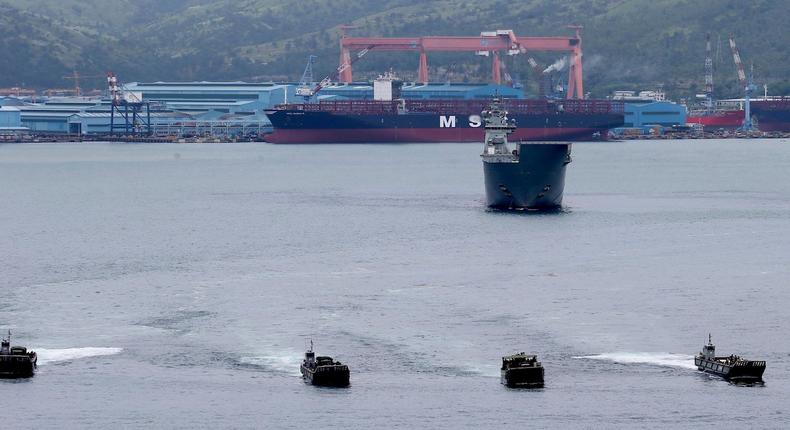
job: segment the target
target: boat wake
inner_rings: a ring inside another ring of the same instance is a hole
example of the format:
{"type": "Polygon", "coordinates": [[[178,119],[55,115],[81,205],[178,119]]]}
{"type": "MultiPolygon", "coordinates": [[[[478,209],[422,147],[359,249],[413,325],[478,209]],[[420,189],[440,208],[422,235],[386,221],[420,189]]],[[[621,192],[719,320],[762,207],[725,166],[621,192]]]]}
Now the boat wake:
{"type": "Polygon", "coordinates": [[[119,353],[123,350],[122,348],[102,347],[85,347],[81,348],[49,349],[40,348],[34,349],[38,357],[37,364],[46,364],[70,361],[84,358],[114,355],[119,353]]]}
{"type": "Polygon", "coordinates": [[[586,359],[607,361],[624,364],[642,364],[689,369],[696,369],[694,362],[694,356],[685,354],[665,353],[633,352],[621,352],[617,353],[606,353],[591,355],[573,357],[579,359],[586,359]]]}
{"type": "Polygon", "coordinates": [[[292,355],[285,354],[281,355],[246,356],[239,358],[239,362],[246,365],[265,368],[277,372],[296,376],[301,375],[299,369],[301,361],[301,357],[297,355],[292,355]]]}

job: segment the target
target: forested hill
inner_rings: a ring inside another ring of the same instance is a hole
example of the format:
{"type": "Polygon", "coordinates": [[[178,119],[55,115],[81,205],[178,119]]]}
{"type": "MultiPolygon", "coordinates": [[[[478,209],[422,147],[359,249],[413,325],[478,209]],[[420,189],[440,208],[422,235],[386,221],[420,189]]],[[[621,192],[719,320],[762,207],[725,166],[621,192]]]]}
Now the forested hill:
{"type": "MultiPolygon", "coordinates": [[[[737,95],[736,76],[727,40],[730,33],[735,36],[747,65],[753,62],[757,84],[768,83],[771,94],[790,92],[790,33],[785,28],[790,19],[790,2],[786,0],[509,0],[429,0],[425,1],[321,0],[0,0],[0,86],[63,87],[71,85],[64,77],[75,69],[87,77],[113,69],[124,81],[147,80],[298,80],[308,55],[317,54],[316,73],[319,79],[337,67],[339,25],[346,23],[358,26],[351,34],[361,36],[474,35],[486,30],[513,29],[519,35],[541,36],[570,34],[566,24],[583,24],[585,81],[587,90],[599,97],[615,89],[649,89],[661,84],[676,98],[699,92],[703,80],[705,33],[712,33],[716,72],[716,92],[721,97],[737,95]]],[[[487,59],[470,54],[445,54],[429,56],[431,80],[485,80],[490,74],[487,59]]],[[[364,79],[391,68],[408,79],[416,77],[417,54],[391,54],[372,52],[355,66],[355,77],[364,79]]],[[[523,55],[505,59],[509,71],[530,87],[532,78],[523,55]]],[[[548,65],[557,59],[549,54],[535,54],[538,60],[548,65]]],[[[99,87],[102,82],[88,78],[83,87],[99,87]]]]}

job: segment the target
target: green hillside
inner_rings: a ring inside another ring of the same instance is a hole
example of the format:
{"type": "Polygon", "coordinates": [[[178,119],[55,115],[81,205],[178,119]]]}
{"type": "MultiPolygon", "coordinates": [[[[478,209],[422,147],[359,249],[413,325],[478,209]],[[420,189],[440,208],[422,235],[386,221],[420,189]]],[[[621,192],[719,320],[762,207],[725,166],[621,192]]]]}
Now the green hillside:
{"type": "MultiPolygon", "coordinates": [[[[316,70],[321,77],[337,67],[339,24],[348,23],[358,26],[352,34],[361,36],[474,35],[484,30],[513,29],[520,35],[548,35],[569,34],[566,24],[583,24],[585,88],[599,97],[615,89],[646,89],[662,85],[675,97],[686,97],[700,90],[703,72],[705,32],[713,33],[718,96],[736,96],[735,70],[727,42],[729,33],[736,36],[745,63],[753,62],[757,84],[768,83],[773,94],[790,92],[789,35],[783,25],[790,20],[790,3],[785,0],[587,0],[464,1],[448,0],[374,2],[365,0],[305,0],[297,2],[253,0],[0,0],[0,55],[9,61],[0,62],[0,86],[64,87],[70,83],[61,77],[75,69],[87,76],[113,69],[124,81],[150,80],[299,79],[307,54],[319,55],[316,70]]],[[[429,55],[430,79],[481,81],[490,76],[487,59],[464,53],[442,53],[429,55]]],[[[355,66],[355,78],[366,79],[391,68],[407,79],[416,77],[417,54],[372,52],[355,66]]],[[[534,85],[524,55],[505,59],[509,70],[528,86],[534,85]]],[[[547,54],[534,55],[546,65],[558,59],[547,54]]],[[[83,86],[100,86],[100,82],[84,82],[83,86]]]]}

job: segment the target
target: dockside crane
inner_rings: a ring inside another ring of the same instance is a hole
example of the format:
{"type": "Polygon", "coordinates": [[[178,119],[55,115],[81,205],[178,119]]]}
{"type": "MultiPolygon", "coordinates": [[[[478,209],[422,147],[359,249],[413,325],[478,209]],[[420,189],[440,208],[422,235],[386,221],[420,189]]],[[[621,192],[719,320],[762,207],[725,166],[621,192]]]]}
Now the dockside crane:
{"type": "Polygon", "coordinates": [[[756,89],[753,80],[753,64],[752,66],[748,81],[746,76],[740,54],[733,35],[730,35],[729,42],[733,57],[736,67],[739,83],[744,92],[744,119],[741,129],[748,132],[755,130],[751,119],[750,106],[750,100],[752,92],[756,89]]]}
{"type": "MultiPolygon", "coordinates": [[[[336,71],[331,75],[327,76],[315,85],[309,92],[308,99],[313,96],[326,86],[328,85],[342,75],[344,71],[348,70],[353,64],[367,54],[375,45],[369,45],[369,46],[359,51],[348,59],[336,69],[336,71]]],[[[301,95],[306,96],[307,92],[301,95]]]]}
{"type": "Polygon", "coordinates": [[[711,34],[707,32],[706,39],[705,75],[705,86],[704,90],[706,111],[709,115],[713,112],[713,83],[714,85],[713,76],[713,60],[712,55],[711,34]]]}
{"type": "Polygon", "coordinates": [[[305,103],[309,102],[310,99],[314,93],[312,87],[310,86],[314,81],[313,73],[313,69],[312,65],[316,62],[317,56],[313,55],[309,55],[302,77],[301,77],[299,86],[296,89],[296,95],[304,98],[305,103]]]}
{"type": "Polygon", "coordinates": [[[151,124],[150,103],[142,101],[142,94],[138,95],[133,92],[128,90],[118,79],[114,73],[110,71],[106,74],[107,86],[111,101],[110,122],[110,134],[115,135],[119,130],[128,135],[144,134],[151,135],[151,124]],[[123,124],[116,124],[116,116],[123,120],[123,124]]]}

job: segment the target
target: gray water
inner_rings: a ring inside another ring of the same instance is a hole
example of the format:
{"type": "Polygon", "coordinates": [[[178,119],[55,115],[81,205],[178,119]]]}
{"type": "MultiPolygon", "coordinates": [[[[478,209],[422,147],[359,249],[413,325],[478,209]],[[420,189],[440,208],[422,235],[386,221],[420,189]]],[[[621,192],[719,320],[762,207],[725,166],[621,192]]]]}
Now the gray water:
{"type": "Polygon", "coordinates": [[[0,329],[12,328],[16,342],[40,351],[39,373],[28,381],[0,381],[5,424],[37,428],[500,428],[516,426],[567,428],[663,427],[674,428],[786,428],[790,423],[790,260],[790,142],[781,140],[730,140],[592,143],[573,145],[574,161],[568,169],[564,212],[553,214],[511,214],[486,211],[478,144],[330,146],[107,144],[0,145],[0,329]],[[764,387],[741,387],[695,371],[692,360],[711,332],[721,355],[734,353],[768,361],[764,387]],[[350,389],[322,389],[304,385],[297,370],[307,339],[313,338],[319,354],[333,355],[353,369],[350,389]],[[546,368],[546,388],[522,391],[506,389],[498,382],[500,356],[519,351],[538,353],[546,368]]]}

